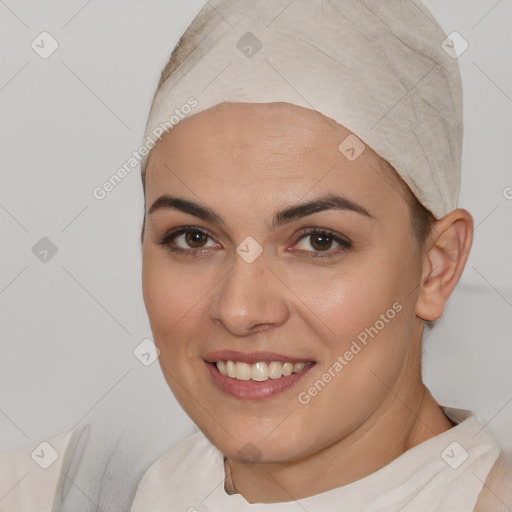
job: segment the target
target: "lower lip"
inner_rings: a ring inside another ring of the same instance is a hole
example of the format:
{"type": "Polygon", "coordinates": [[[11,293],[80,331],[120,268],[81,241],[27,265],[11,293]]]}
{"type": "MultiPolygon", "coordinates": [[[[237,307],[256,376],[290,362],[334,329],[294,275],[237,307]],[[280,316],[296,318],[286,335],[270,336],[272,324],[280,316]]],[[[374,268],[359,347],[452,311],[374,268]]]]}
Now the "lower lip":
{"type": "Polygon", "coordinates": [[[315,365],[315,363],[307,366],[303,371],[275,379],[269,379],[261,382],[252,380],[244,381],[222,375],[213,363],[205,363],[215,385],[222,391],[237,398],[256,400],[272,397],[281,393],[289,389],[293,386],[309,372],[315,365]]]}

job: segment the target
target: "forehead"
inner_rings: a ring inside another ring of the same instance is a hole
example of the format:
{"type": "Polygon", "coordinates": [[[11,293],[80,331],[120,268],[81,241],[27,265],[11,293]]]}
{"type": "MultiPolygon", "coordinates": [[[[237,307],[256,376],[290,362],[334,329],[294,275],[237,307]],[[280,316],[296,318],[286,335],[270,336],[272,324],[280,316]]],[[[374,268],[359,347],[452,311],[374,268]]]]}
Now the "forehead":
{"type": "Polygon", "coordinates": [[[226,163],[239,162],[245,158],[255,163],[262,161],[268,163],[273,160],[280,161],[279,170],[284,170],[285,161],[304,159],[318,159],[320,153],[325,157],[337,156],[337,142],[340,136],[349,135],[349,131],[332,120],[315,111],[284,103],[259,104],[243,103],[224,103],[186,119],[165,135],[162,144],[157,145],[154,152],[175,152],[178,145],[180,154],[195,150],[189,157],[211,159],[217,156],[231,157],[226,163]],[[199,146],[201,151],[197,152],[199,146]]]}
{"type": "Polygon", "coordinates": [[[285,103],[258,104],[242,103],[225,103],[186,118],[161,138],[151,153],[147,164],[146,191],[149,201],[167,187],[186,191],[185,185],[200,197],[210,197],[215,190],[217,196],[229,201],[230,191],[251,202],[256,194],[259,200],[283,199],[296,200],[308,193],[335,191],[351,194],[359,200],[387,202],[399,191],[391,166],[345,127],[313,110],[285,103]],[[348,158],[346,153],[347,139],[357,151],[356,159],[348,158]]]}

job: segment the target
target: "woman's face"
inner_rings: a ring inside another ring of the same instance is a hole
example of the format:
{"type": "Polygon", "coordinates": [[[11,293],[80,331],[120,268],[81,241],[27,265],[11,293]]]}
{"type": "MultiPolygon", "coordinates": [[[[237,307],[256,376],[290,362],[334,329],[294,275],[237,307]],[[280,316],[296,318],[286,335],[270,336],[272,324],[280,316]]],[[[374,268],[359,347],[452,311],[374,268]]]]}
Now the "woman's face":
{"type": "Polygon", "coordinates": [[[148,162],[146,182],[146,219],[143,243],[143,294],[164,377],[184,410],[217,447],[231,459],[267,462],[297,460],[327,447],[384,413],[397,386],[419,377],[408,356],[410,346],[419,343],[422,324],[414,312],[421,272],[421,256],[412,231],[409,205],[385,172],[386,163],[368,147],[361,153],[349,130],[313,111],[283,103],[266,104],[223,104],[183,120],[156,145],[148,162]],[[300,207],[327,198],[320,206],[300,207]]]}

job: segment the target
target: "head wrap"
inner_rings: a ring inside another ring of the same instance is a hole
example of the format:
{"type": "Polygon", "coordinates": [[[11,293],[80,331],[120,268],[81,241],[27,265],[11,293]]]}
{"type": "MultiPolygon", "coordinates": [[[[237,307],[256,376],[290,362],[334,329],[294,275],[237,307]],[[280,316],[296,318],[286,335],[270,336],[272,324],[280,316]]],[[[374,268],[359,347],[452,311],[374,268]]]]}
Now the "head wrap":
{"type": "MultiPolygon", "coordinates": [[[[369,146],[393,166],[422,204],[439,219],[457,206],[460,183],[463,125],[462,120],[462,88],[459,67],[453,53],[445,51],[447,36],[428,9],[418,0],[219,0],[204,7],[182,38],[188,45],[181,48],[182,58],[177,68],[164,72],[153,101],[145,132],[145,140],[155,140],[184,118],[224,102],[266,103],[285,102],[318,111],[352,131],[360,140],[344,148],[352,155],[361,141],[369,146]]],[[[148,155],[141,160],[143,177],[148,155]]]]}

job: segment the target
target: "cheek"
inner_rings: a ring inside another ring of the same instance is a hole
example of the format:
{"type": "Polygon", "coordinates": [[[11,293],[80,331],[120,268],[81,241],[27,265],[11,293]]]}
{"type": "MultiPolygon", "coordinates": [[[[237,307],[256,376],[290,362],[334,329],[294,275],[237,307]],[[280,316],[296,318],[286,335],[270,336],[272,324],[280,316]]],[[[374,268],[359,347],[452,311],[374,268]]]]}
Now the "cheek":
{"type": "Polygon", "coordinates": [[[197,344],[193,343],[195,330],[203,314],[201,298],[207,292],[201,285],[201,280],[184,271],[177,265],[171,265],[163,250],[151,248],[143,252],[142,279],[143,296],[155,344],[160,351],[159,362],[163,375],[175,397],[184,409],[190,413],[192,395],[197,396],[199,392],[190,380],[190,375],[194,375],[194,371],[202,371],[197,344]]]}
{"type": "Polygon", "coordinates": [[[162,320],[166,319],[167,323],[171,323],[172,318],[179,315],[180,310],[184,308],[190,286],[186,286],[187,282],[192,285],[194,281],[189,281],[184,273],[180,271],[179,266],[171,264],[164,248],[158,247],[146,247],[143,252],[142,275],[142,286],[144,301],[150,317],[157,319],[160,324],[162,320]]]}
{"type": "Polygon", "coordinates": [[[199,344],[191,342],[197,338],[198,326],[204,321],[209,298],[219,278],[218,274],[204,267],[196,268],[192,271],[183,265],[172,263],[165,250],[160,248],[149,248],[143,252],[142,279],[142,286],[143,296],[155,343],[161,351],[160,360],[168,366],[175,366],[180,358],[192,358],[197,355],[199,344]]]}
{"type": "MultiPolygon", "coordinates": [[[[322,322],[316,321],[318,332],[322,337],[323,348],[322,361],[314,375],[297,390],[297,400],[301,404],[297,424],[303,423],[308,430],[318,432],[318,436],[306,450],[319,448],[314,444],[320,442],[327,445],[354,430],[374,413],[386,398],[404,367],[410,336],[409,319],[404,305],[398,300],[399,294],[391,291],[381,294],[375,292],[380,288],[356,281],[343,282],[344,290],[340,291],[333,288],[323,303],[325,307],[330,306],[331,310],[323,311],[322,322]],[[328,325],[329,332],[325,329],[324,324],[328,325]]],[[[313,295],[309,299],[313,304],[315,300],[313,295]]]]}
{"type": "Polygon", "coordinates": [[[174,286],[170,287],[167,283],[168,272],[162,266],[153,250],[144,248],[143,252],[142,275],[142,286],[143,298],[151,325],[154,333],[164,327],[165,319],[172,315],[173,309],[166,306],[173,303],[173,292],[174,286]]]}
{"type": "Polygon", "coordinates": [[[381,255],[362,265],[346,265],[340,273],[316,272],[314,282],[304,274],[294,282],[293,289],[302,302],[296,306],[302,311],[303,320],[313,328],[314,336],[322,343],[321,362],[316,379],[324,377],[331,382],[315,399],[318,407],[328,410],[335,404],[340,407],[340,414],[348,407],[355,412],[355,417],[361,416],[373,409],[387,392],[386,383],[392,383],[401,371],[412,334],[414,303],[414,294],[408,293],[415,287],[415,268],[404,261],[399,262],[391,255],[381,255]]]}
{"type": "Polygon", "coordinates": [[[174,329],[179,325],[179,319],[185,316],[187,310],[191,309],[194,297],[193,286],[191,287],[191,281],[186,279],[185,275],[174,268],[166,262],[164,251],[157,249],[146,249],[143,254],[142,277],[142,288],[144,301],[156,343],[162,351],[163,338],[172,338],[174,329]]]}
{"type": "MultiPolygon", "coordinates": [[[[364,264],[355,260],[340,263],[339,269],[331,268],[307,268],[291,273],[284,270],[281,275],[296,297],[296,308],[302,311],[301,315],[308,324],[314,325],[319,339],[327,341],[329,345],[341,350],[347,342],[357,337],[359,333],[372,326],[397,302],[402,302],[405,295],[404,290],[408,288],[408,279],[400,268],[396,268],[383,258],[379,261],[368,258],[364,264]]],[[[395,310],[391,310],[390,315],[394,317],[395,310]]]]}

